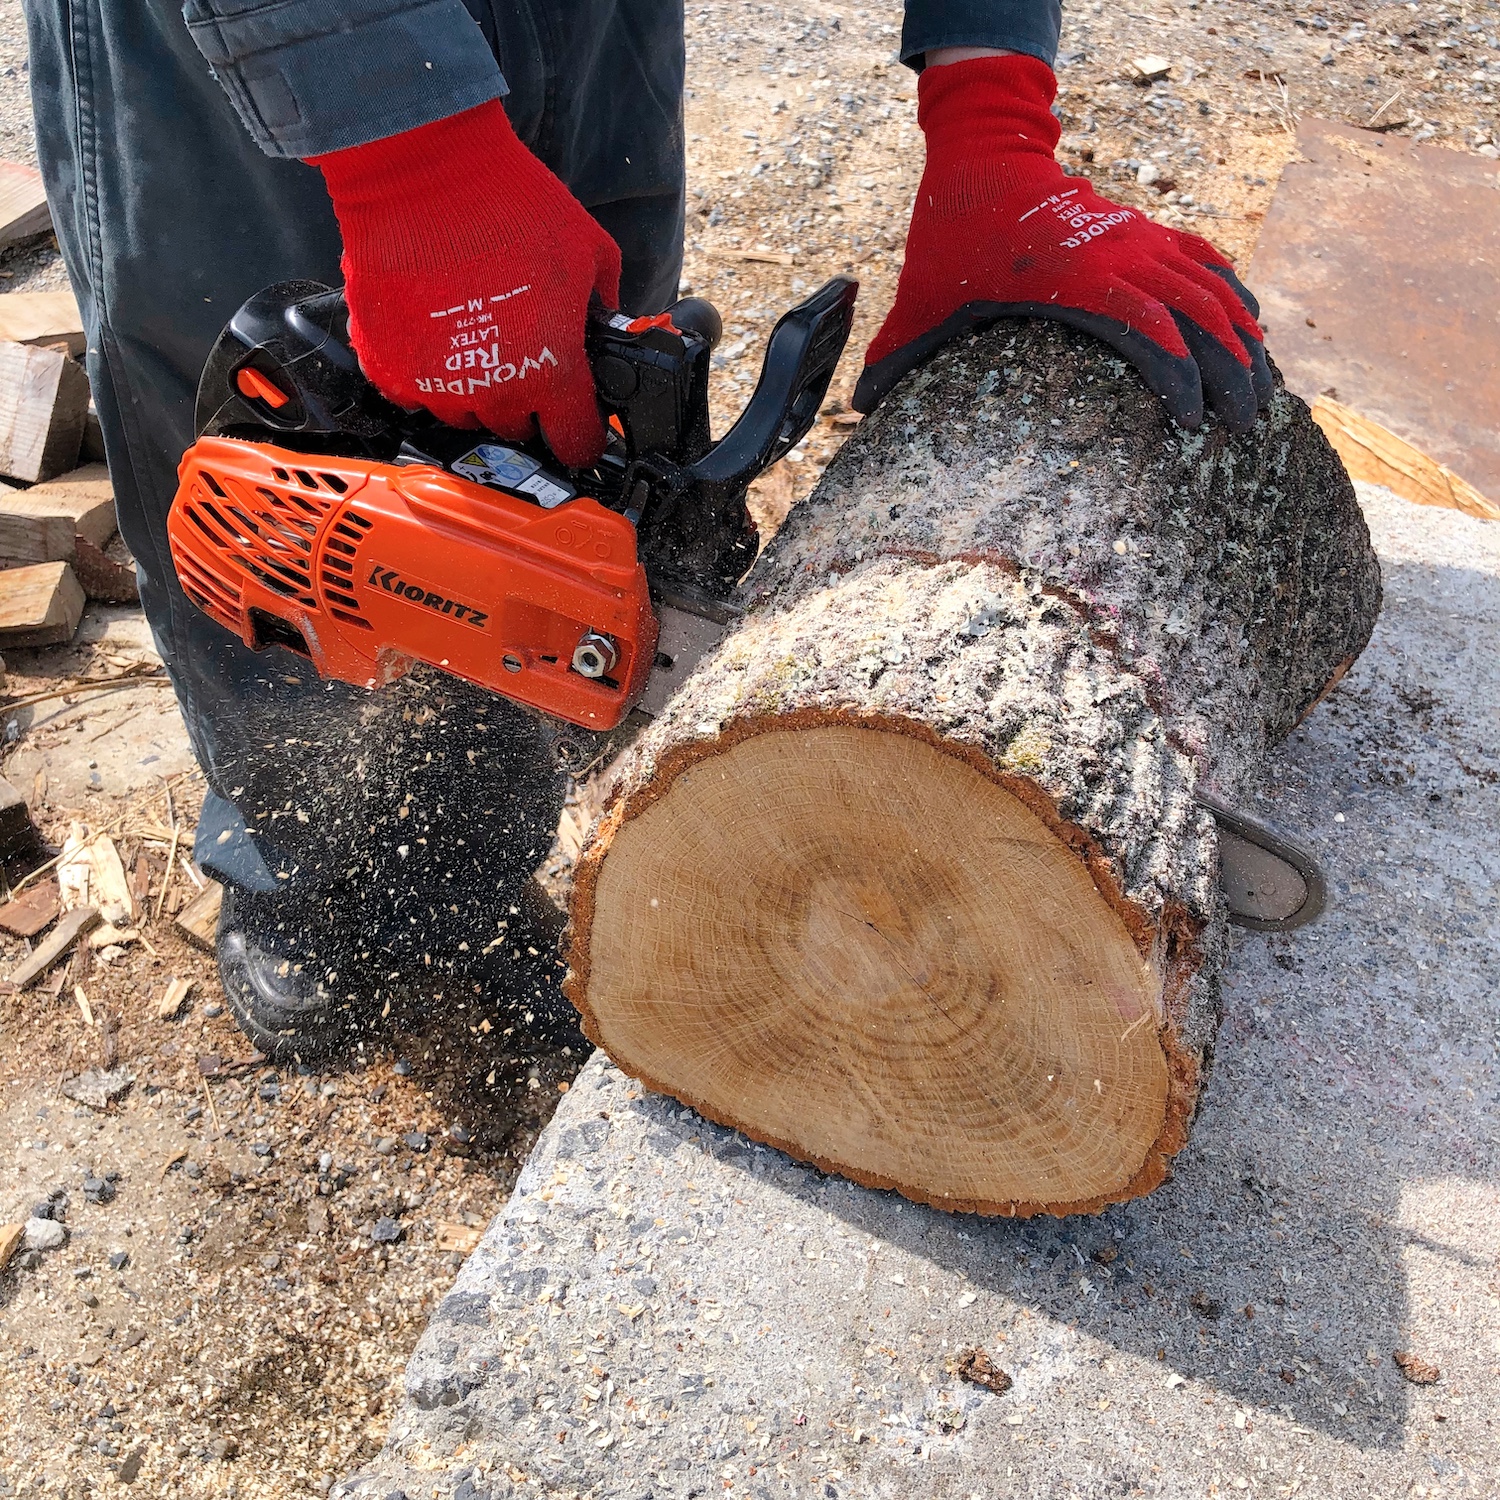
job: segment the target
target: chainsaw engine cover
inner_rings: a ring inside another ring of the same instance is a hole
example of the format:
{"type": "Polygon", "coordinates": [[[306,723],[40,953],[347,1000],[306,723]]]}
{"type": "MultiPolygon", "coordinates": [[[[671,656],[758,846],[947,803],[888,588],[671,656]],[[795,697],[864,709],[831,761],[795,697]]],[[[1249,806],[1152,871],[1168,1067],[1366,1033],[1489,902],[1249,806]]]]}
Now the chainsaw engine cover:
{"type": "Polygon", "coordinates": [[[617,726],[644,689],[654,660],[657,624],[631,521],[589,498],[579,496],[555,511],[429,465],[397,466],[363,459],[299,453],[262,442],[204,436],[185,454],[167,527],[174,565],[187,598],[255,649],[277,644],[309,657],[319,675],[371,687],[386,684],[418,660],[578,725],[602,731],[617,726]]]}

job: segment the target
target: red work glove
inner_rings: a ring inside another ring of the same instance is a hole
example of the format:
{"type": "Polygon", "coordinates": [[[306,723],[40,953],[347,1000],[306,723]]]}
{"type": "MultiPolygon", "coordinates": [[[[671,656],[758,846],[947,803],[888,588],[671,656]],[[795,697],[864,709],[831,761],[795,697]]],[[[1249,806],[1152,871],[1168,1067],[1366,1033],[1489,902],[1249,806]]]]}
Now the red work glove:
{"type": "Polygon", "coordinates": [[[617,306],[621,261],[617,246],[555,176],[517,138],[498,100],[382,140],[311,159],[323,172],[341,228],[351,337],[366,374],[387,397],[405,408],[424,407],[444,423],[523,440],[541,432],[558,459],[576,468],[595,461],[604,448],[605,436],[584,346],[586,313],[593,292],[610,308],[617,306]]]}
{"type": "Polygon", "coordinates": [[[927,139],[927,162],[915,204],[896,303],[870,347],[852,405],[868,412],[898,380],[956,335],[1004,315],[1055,318],[1100,337],[1136,366],[1179,423],[1192,428],[1201,421],[1205,396],[1231,430],[1247,431],[1272,388],[1254,301],[1223,258],[1205,239],[1161,227],[1137,211],[1099,198],[1086,179],[1067,177],[1052,156],[1061,130],[1049,109],[1057,87],[1051,68],[1027,55],[977,58],[925,69],[919,82],[919,120],[927,139]]]}

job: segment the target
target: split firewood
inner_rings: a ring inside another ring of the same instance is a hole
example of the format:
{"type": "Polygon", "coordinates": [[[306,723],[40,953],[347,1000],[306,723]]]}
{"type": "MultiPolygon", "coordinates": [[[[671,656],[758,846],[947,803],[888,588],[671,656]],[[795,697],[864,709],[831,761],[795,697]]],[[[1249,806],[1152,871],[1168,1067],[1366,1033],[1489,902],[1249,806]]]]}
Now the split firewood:
{"type": "Polygon", "coordinates": [[[73,562],[80,542],[88,544],[97,556],[116,530],[116,516],[112,484],[106,466],[96,463],[70,472],[56,479],[25,490],[0,494],[0,563],[6,565],[58,561],[73,562]]]}
{"type": "Polygon", "coordinates": [[[7,780],[0,778],[0,859],[9,859],[31,850],[37,844],[37,832],[31,820],[30,810],[22,793],[7,780]]]}
{"type": "Polygon", "coordinates": [[[70,287],[56,290],[0,293],[0,341],[49,346],[64,345],[74,357],[83,354],[86,341],[77,300],[70,287]]]}
{"type": "MultiPolygon", "coordinates": [[[[84,537],[75,538],[75,548],[71,563],[80,584],[88,598],[107,603],[127,604],[139,602],[138,580],[133,563],[117,559],[84,537]]],[[[111,550],[123,545],[117,542],[111,550]]]]}
{"type": "Polygon", "coordinates": [[[573,895],[569,990],[588,1032],[628,1074],[804,1161],[944,1207],[1002,1214],[1089,1212],[1156,1187],[1185,1143],[1212,1057],[1227,932],[1215,821],[1197,799],[1207,792],[1230,805],[1253,794],[1265,757],[1344,674],[1367,642],[1380,604],[1379,568],[1348,478],[1304,404],[1277,385],[1269,410],[1246,437],[1176,428],[1133,371],[1102,344],[1055,324],[1008,321],[946,350],[860,426],[741,587],[749,613],[623,760],[613,802],[581,858],[573,895]]]}
{"type": "Polygon", "coordinates": [[[0,248],[20,242],[46,232],[51,228],[52,222],[41,173],[34,167],[9,161],[0,161],[0,248]]]}
{"type": "Polygon", "coordinates": [[[0,342],[0,474],[24,482],[46,481],[73,468],[79,460],[89,401],[89,384],[82,367],[68,353],[18,343],[0,342]]]}
{"type": "Polygon", "coordinates": [[[7,648],[38,647],[64,643],[72,639],[81,619],[86,595],[66,562],[51,562],[0,570],[0,644],[7,648]]]}

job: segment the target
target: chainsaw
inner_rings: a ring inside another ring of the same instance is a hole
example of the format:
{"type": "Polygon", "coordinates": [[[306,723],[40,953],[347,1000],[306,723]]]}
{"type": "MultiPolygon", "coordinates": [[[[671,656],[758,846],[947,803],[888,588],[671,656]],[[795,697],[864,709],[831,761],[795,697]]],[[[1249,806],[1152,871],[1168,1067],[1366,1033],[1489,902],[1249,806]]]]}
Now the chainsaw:
{"type": "Polygon", "coordinates": [[[837,276],[778,321],[768,339],[758,385],[740,417],[717,443],[710,439],[708,382],[720,317],[707,301],[686,298],[658,316],[632,317],[593,306],[584,339],[609,438],[603,457],[589,470],[564,469],[541,442],[513,442],[451,428],[385,400],[364,375],[351,345],[344,293],[307,280],[279,283],[251,298],[233,317],[209,354],[198,390],[195,442],[183,458],[167,529],[174,566],[187,598],[256,650],[278,645],[308,658],[320,676],[374,688],[389,683],[419,662],[456,675],[580,731],[553,739],[564,768],[578,773],[656,712],[739,615],[731,593],[756,556],[758,535],[745,504],[749,483],[801,441],[815,420],[851,328],[857,281],[837,276]]]}
{"type": "MultiPolygon", "coordinates": [[[[320,676],[372,688],[390,683],[419,662],[456,675],[548,717],[557,761],[576,776],[596,764],[652,717],[740,616],[732,592],[757,555],[758,535],[745,504],[750,482],[799,443],[815,420],[850,331],[857,282],[838,276],[778,320],[768,340],[759,381],[741,416],[717,443],[710,436],[707,382],[721,319],[707,301],[686,298],[658,316],[636,317],[591,307],[584,339],[609,438],[602,459],[587,471],[563,468],[541,442],[514,442],[448,427],[385,400],[363,374],[349,338],[344,293],[309,280],[279,283],[249,299],[211,349],[198,390],[195,442],[183,458],[167,528],[175,569],[188,599],[256,650],[278,645],[309,659],[320,676]]],[[[1218,822],[1223,887],[1233,922],[1266,932],[1301,926],[1322,911],[1326,885],[1312,855],[1268,826],[1205,795],[1198,800],[1218,822]]]]}

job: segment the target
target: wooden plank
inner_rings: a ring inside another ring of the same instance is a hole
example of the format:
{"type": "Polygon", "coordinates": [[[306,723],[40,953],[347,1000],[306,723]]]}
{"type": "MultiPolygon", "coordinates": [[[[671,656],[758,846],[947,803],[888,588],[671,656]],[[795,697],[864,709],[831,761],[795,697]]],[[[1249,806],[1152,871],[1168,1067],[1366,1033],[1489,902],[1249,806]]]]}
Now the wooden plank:
{"type": "Polygon", "coordinates": [[[1319,396],[1312,405],[1312,416],[1328,437],[1353,478],[1384,485],[1411,502],[1452,508],[1483,519],[1500,520],[1500,503],[1485,496],[1457,474],[1379,424],[1327,396],[1319,396]]]}
{"type": "Polygon", "coordinates": [[[84,593],[67,562],[49,562],[0,571],[0,643],[7,648],[51,645],[71,640],[81,617],[85,601],[84,593]]]}
{"type": "Polygon", "coordinates": [[[68,355],[52,350],[18,343],[0,342],[0,474],[25,482],[46,481],[73,468],[79,459],[89,400],[89,384],[82,367],[68,355]]]}
{"type": "Polygon", "coordinates": [[[94,907],[80,907],[66,913],[46,940],[8,976],[8,983],[16,989],[25,989],[68,953],[80,937],[99,922],[99,913],[94,907]]]}
{"type": "Polygon", "coordinates": [[[77,356],[84,352],[86,340],[78,305],[70,287],[52,291],[0,293],[0,340],[47,346],[65,343],[70,354],[77,356]]]}
{"type": "Polygon", "coordinates": [[[35,168],[14,162],[0,161],[0,248],[10,245],[46,232],[52,228],[52,222],[41,175],[35,168]]]}
{"type": "Polygon", "coordinates": [[[117,529],[113,490],[106,465],[91,464],[25,490],[0,494],[0,565],[73,560],[77,541],[81,538],[98,553],[117,529]]]}
{"type": "Polygon", "coordinates": [[[179,933],[194,946],[211,953],[215,950],[216,936],[224,888],[217,881],[209,880],[202,891],[176,916],[174,924],[179,933]]]}

